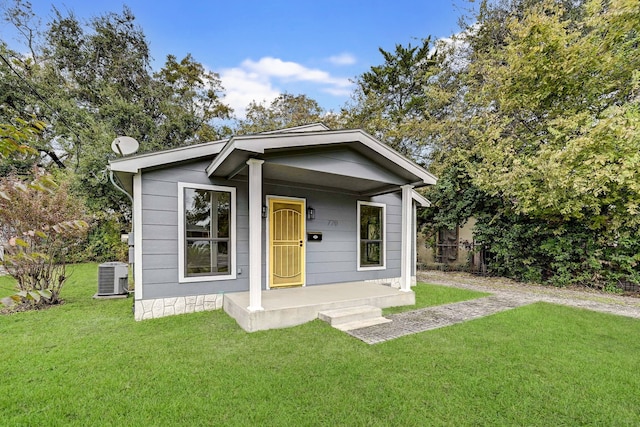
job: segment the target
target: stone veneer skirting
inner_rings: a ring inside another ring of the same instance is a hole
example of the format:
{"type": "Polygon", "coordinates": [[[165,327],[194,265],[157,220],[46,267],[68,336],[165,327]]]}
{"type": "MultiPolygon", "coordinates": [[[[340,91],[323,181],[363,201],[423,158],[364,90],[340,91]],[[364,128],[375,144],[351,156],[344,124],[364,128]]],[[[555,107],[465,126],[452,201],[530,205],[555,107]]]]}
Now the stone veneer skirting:
{"type": "MultiPolygon", "coordinates": [[[[224,294],[208,294],[205,295],[139,300],[135,301],[134,317],[136,321],[151,319],[174,315],[221,309],[223,305],[224,294]]],[[[364,282],[390,286],[396,288],[400,288],[401,277],[378,279],[365,280],[364,282]]],[[[416,276],[411,276],[411,286],[415,286],[416,282],[416,276]]]]}
{"type": "Polygon", "coordinates": [[[139,300],[135,301],[134,317],[136,321],[181,314],[212,310],[221,309],[223,306],[223,294],[208,294],[204,295],[179,297],[139,300]]]}
{"type": "MultiPolygon", "coordinates": [[[[395,277],[393,278],[375,279],[365,280],[366,283],[371,283],[385,285],[400,289],[401,277],[395,277]]],[[[416,285],[416,276],[411,276],[410,283],[412,287],[416,285]]]]}

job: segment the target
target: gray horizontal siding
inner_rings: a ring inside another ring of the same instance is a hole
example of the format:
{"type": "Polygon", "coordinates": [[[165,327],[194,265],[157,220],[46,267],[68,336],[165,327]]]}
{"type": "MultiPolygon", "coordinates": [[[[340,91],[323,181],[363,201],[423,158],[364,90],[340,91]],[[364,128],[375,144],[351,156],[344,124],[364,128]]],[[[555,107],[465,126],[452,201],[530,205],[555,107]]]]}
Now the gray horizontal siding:
{"type": "MultiPolygon", "coordinates": [[[[176,195],[172,196],[143,194],[143,199],[142,203],[143,215],[146,213],[144,212],[150,210],[157,211],[168,211],[177,212],[177,187],[176,190],[176,195]]],[[[143,221],[144,224],[144,218],[143,221]]]]}
{"type": "Polygon", "coordinates": [[[178,236],[178,229],[177,224],[173,225],[145,225],[143,222],[143,239],[150,240],[160,239],[164,240],[169,238],[178,236]]]}
{"type": "Polygon", "coordinates": [[[142,268],[143,284],[143,298],[147,299],[248,290],[248,235],[247,184],[240,182],[231,183],[217,179],[209,179],[204,170],[210,162],[197,162],[189,164],[183,164],[172,168],[144,171],[142,181],[142,211],[143,264],[142,268]],[[236,187],[236,268],[243,271],[236,280],[227,280],[187,283],[178,283],[178,182],[236,187]]]}
{"type": "Polygon", "coordinates": [[[307,205],[315,208],[316,218],[306,223],[306,232],[322,232],[322,242],[306,242],[306,285],[312,285],[396,277],[400,276],[401,218],[401,201],[400,194],[396,194],[367,198],[313,190],[288,187],[267,185],[264,189],[265,195],[297,197],[306,199],[307,205]],[[387,219],[386,268],[382,270],[357,271],[357,246],[358,242],[357,223],[357,200],[385,203],[387,219]]]}
{"type": "Polygon", "coordinates": [[[388,229],[392,227],[388,227],[386,235],[389,242],[396,242],[400,243],[401,241],[401,232],[399,231],[397,232],[391,231],[388,229]]]}
{"type": "MultiPolygon", "coordinates": [[[[153,287],[153,294],[160,295],[164,298],[167,298],[183,296],[200,295],[222,293],[231,292],[235,292],[235,290],[229,291],[229,289],[233,289],[237,287],[239,283],[248,283],[247,278],[243,278],[240,275],[237,280],[229,281],[224,280],[199,283],[184,283],[176,286],[175,282],[155,283],[153,287]]],[[[157,297],[146,296],[143,298],[155,298],[157,297]]],[[[176,273],[176,280],[177,278],[177,271],[176,273]]],[[[247,289],[241,289],[244,290],[248,290],[248,286],[247,289]]]]}
{"type": "Polygon", "coordinates": [[[144,270],[169,269],[178,270],[178,261],[177,257],[173,254],[151,254],[149,255],[143,255],[143,262],[144,270]]]}
{"type": "Polygon", "coordinates": [[[176,211],[158,210],[148,209],[144,211],[143,218],[143,223],[149,225],[177,224],[178,216],[176,211]]]}
{"type": "Polygon", "coordinates": [[[168,283],[173,285],[177,284],[178,278],[178,270],[177,267],[173,269],[149,269],[143,268],[143,274],[144,286],[143,297],[147,299],[150,298],[154,298],[165,297],[158,294],[155,291],[157,284],[164,284],[168,283]]]}
{"type": "Polygon", "coordinates": [[[177,187],[170,182],[163,181],[152,179],[146,179],[145,185],[143,190],[143,194],[158,196],[177,197],[177,187]]]}
{"type": "Polygon", "coordinates": [[[353,262],[324,262],[317,261],[313,262],[307,262],[307,274],[320,274],[324,272],[335,272],[348,273],[354,271],[353,262]]]}
{"type": "Polygon", "coordinates": [[[349,279],[349,276],[342,272],[337,272],[332,270],[324,272],[320,274],[307,274],[306,278],[308,286],[323,284],[338,283],[355,281],[379,279],[392,278],[400,276],[400,269],[386,269],[384,270],[375,270],[364,272],[357,272],[360,273],[357,279],[349,279]]]}
{"type": "MultiPolygon", "coordinates": [[[[322,258],[325,263],[329,262],[330,263],[346,263],[351,264],[356,261],[356,254],[355,247],[353,251],[332,251],[324,252],[322,258]]],[[[309,252],[309,248],[307,245],[307,252],[309,252]]]]}
{"type": "Polygon", "coordinates": [[[152,239],[154,240],[144,239],[143,241],[144,255],[163,255],[170,254],[174,255],[177,254],[177,235],[172,239],[152,239]]]}

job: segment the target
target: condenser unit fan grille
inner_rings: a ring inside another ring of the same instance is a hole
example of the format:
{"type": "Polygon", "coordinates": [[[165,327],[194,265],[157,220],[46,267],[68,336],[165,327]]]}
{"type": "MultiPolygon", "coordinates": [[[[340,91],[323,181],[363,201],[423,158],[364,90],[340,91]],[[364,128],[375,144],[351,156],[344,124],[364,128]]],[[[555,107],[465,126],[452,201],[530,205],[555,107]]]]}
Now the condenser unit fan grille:
{"type": "Polygon", "coordinates": [[[98,277],[98,295],[117,295],[127,293],[128,273],[128,266],[126,263],[114,262],[99,264],[98,277]]]}

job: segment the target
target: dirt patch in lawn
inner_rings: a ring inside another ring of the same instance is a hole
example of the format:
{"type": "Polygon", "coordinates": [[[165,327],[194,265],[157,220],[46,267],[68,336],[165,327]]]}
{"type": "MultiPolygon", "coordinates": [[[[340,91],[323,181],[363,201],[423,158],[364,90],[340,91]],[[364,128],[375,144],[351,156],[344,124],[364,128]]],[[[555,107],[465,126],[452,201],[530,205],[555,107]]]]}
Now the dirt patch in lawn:
{"type": "Polygon", "coordinates": [[[23,312],[32,311],[38,311],[45,310],[64,304],[64,301],[61,301],[56,304],[50,305],[51,304],[43,305],[38,305],[34,306],[30,304],[18,304],[11,306],[5,306],[0,303],[0,315],[10,315],[23,312]]]}

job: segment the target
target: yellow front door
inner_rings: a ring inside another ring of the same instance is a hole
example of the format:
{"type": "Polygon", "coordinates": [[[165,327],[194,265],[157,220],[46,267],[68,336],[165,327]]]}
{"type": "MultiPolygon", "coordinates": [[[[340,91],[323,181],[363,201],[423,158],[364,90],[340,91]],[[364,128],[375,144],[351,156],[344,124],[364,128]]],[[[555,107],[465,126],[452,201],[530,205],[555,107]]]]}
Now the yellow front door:
{"type": "Polygon", "coordinates": [[[302,286],[304,282],[305,253],[304,246],[305,225],[304,200],[274,199],[269,199],[269,222],[270,274],[270,287],[283,287],[302,286]]]}

